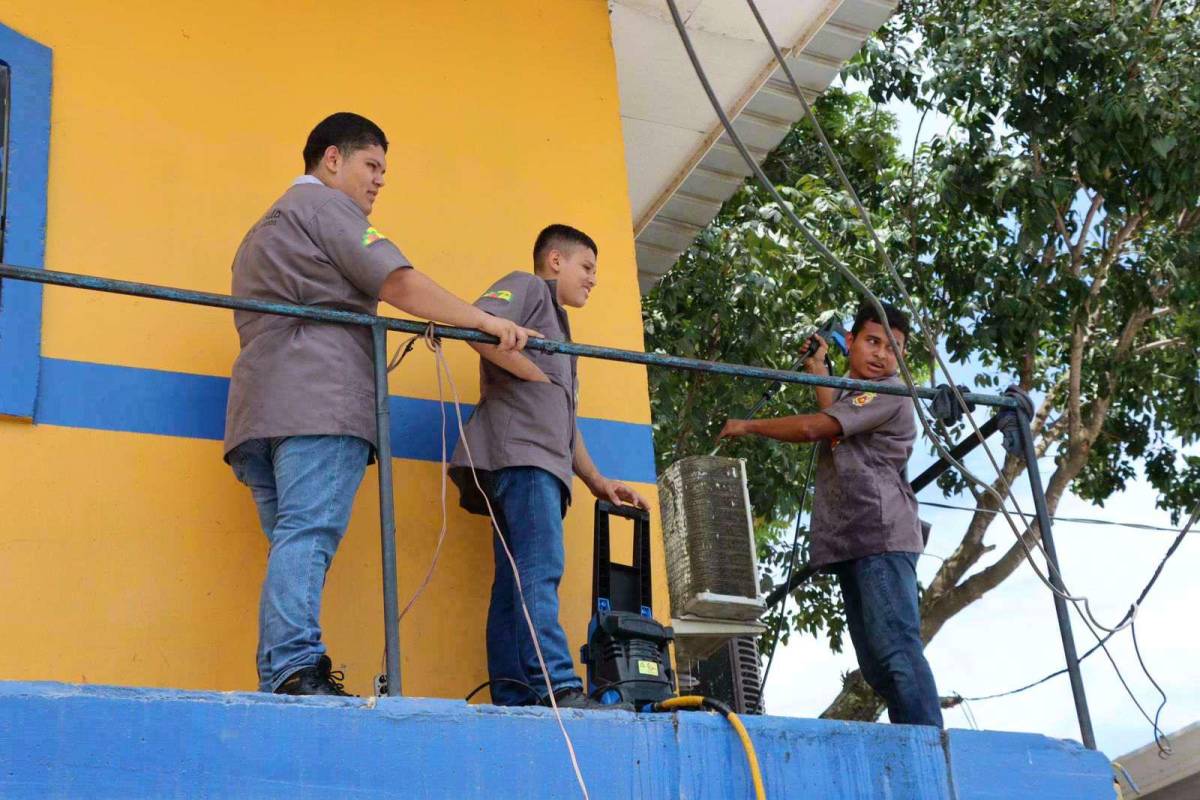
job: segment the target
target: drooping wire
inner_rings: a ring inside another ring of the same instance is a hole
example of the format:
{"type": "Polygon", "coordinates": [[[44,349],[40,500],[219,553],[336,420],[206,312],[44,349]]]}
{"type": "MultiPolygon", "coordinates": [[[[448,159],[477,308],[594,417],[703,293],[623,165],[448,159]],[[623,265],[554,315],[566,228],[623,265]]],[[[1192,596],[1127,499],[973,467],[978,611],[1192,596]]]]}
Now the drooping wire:
{"type": "MultiPolygon", "coordinates": [[[[815,469],[817,459],[818,443],[813,443],[811,450],[797,510],[794,533],[789,554],[784,586],[790,586],[796,562],[804,507],[815,469]]],[[[779,647],[779,639],[785,617],[786,604],[790,592],[786,592],[782,598],[772,635],[770,651],[768,655],[761,683],[761,689],[765,698],[767,683],[775,655],[779,647]]]]}
{"type": "Polygon", "coordinates": [[[1155,712],[1153,723],[1155,743],[1158,749],[1160,758],[1169,757],[1173,751],[1169,739],[1158,725],[1163,710],[1167,703],[1167,696],[1165,692],[1146,667],[1138,642],[1135,623],[1131,622],[1130,628],[1132,641],[1136,657],[1144,673],[1160,696],[1160,702],[1155,712]]]}
{"type": "MultiPolygon", "coordinates": [[[[1020,506],[1004,473],[987,443],[938,348],[930,333],[922,312],[911,296],[875,229],[870,215],[844,171],[815,114],[807,101],[784,56],[753,0],[747,0],[747,4],[819,139],[821,148],[834,168],[844,188],[852,199],[858,214],[870,234],[874,247],[908,307],[916,318],[927,348],[947,378],[951,393],[966,417],[996,473],[1005,495],[1024,518],[1020,506]]],[[[979,486],[997,500],[1000,510],[1025,553],[1026,559],[1037,576],[1052,592],[1073,603],[1084,603],[1083,611],[1100,629],[1109,630],[1092,615],[1087,598],[1068,595],[1057,562],[1049,558],[1039,538],[1034,544],[1047,558],[1048,570],[1060,580],[1061,590],[1042,574],[1018,525],[1013,520],[1005,506],[1006,499],[947,452],[927,421],[924,408],[916,400],[914,391],[914,403],[925,432],[944,458],[969,481],[979,486]]],[[[912,381],[901,353],[897,350],[898,362],[911,390],[912,381]]],[[[897,345],[888,332],[892,347],[897,345]]]]}
{"type": "MultiPolygon", "coordinates": [[[[1092,630],[1093,625],[1112,633],[1133,621],[1124,621],[1115,628],[1104,627],[1092,614],[1088,597],[1069,595],[1057,563],[1050,557],[1039,537],[1034,540],[1034,546],[1046,556],[1047,572],[1057,578],[1061,589],[1041,571],[1020,528],[1004,506],[1008,497],[1020,513],[1020,506],[1009,483],[986,442],[951,374],[930,336],[921,314],[876,233],[867,212],[846,176],[782,54],[752,0],[746,0],[797,96],[821,138],[823,148],[855,202],[856,206],[893,281],[918,320],[929,349],[948,378],[952,394],[969,421],[995,470],[1004,495],[978,477],[950,454],[946,446],[934,432],[919,401],[916,388],[902,351],[888,325],[883,325],[888,340],[896,355],[900,373],[911,395],[924,431],[944,459],[953,466],[969,481],[979,486],[997,501],[1000,510],[1022,549],[1026,560],[1040,581],[1056,595],[1073,604],[1097,639],[1124,685],[1124,679],[1101,637],[1092,630]]],[[[782,214],[788,218],[816,250],[871,302],[880,320],[887,318],[879,300],[797,217],[747,150],[725,113],[708,80],[674,0],[666,0],[674,23],[689,58],[711,104],[728,136],[757,180],[775,200],[782,214]]]]}
{"type": "MultiPolygon", "coordinates": [[[[753,0],[746,0],[750,9],[818,137],[823,151],[834,168],[842,184],[852,199],[859,215],[870,234],[875,248],[906,303],[917,319],[927,347],[936,360],[939,367],[947,377],[950,390],[972,427],[996,473],[1006,496],[1011,499],[1019,514],[1026,518],[1000,466],[982,434],[937,347],[930,335],[919,307],[913,300],[874,227],[870,215],[845,173],[819,122],[807,101],[787,62],[753,0]]],[[[1060,590],[1041,574],[1017,525],[1013,521],[1004,505],[1005,501],[990,485],[986,484],[953,458],[948,461],[970,481],[980,486],[998,501],[1000,509],[1025,552],[1027,560],[1038,576],[1052,591],[1070,602],[1084,604],[1084,612],[1097,626],[1107,630],[1092,614],[1086,597],[1073,597],[1068,594],[1057,564],[1049,558],[1039,539],[1035,544],[1047,557],[1049,571],[1054,572],[1065,589],[1060,590]]],[[[931,434],[921,404],[915,403],[926,433],[931,434]]],[[[942,450],[937,438],[930,435],[938,449],[942,450]]]]}
{"type": "MultiPolygon", "coordinates": [[[[430,583],[441,555],[448,530],[447,495],[447,439],[446,434],[447,418],[445,406],[442,400],[443,395],[442,372],[439,363],[435,360],[435,374],[437,379],[441,425],[441,460],[442,466],[440,487],[441,525],[432,558],[424,578],[408,602],[399,613],[398,620],[402,620],[414,605],[430,583]]],[[[389,372],[398,367],[409,353],[418,339],[423,339],[430,348],[436,352],[440,347],[440,343],[433,334],[435,324],[431,322],[424,333],[411,336],[402,347],[398,349],[388,365],[389,372]]]]}
{"type": "MultiPolygon", "coordinates": [[[[880,299],[834,254],[821,241],[797,216],[749,152],[720,104],[695,51],[693,44],[674,0],[666,0],[679,36],[701,84],[726,133],[758,182],[776,202],[780,211],[793,225],[825,261],[832,266],[863,296],[869,301],[880,319],[887,318],[880,299]]],[[[968,479],[979,485],[996,498],[1002,507],[1006,499],[953,456],[929,423],[901,348],[889,326],[883,325],[884,332],[896,356],[900,374],[918,411],[917,415],[927,437],[945,460],[957,469],[968,479]]],[[[1034,563],[1028,546],[1014,522],[1008,517],[1009,523],[1038,575],[1042,578],[1040,570],[1034,563]]],[[[954,393],[958,402],[966,409],[965,400],[955,387],[954,393]]],[[[1054,591],[1059,591],[1043,577],[1043,582],[1054,591]]],[[[968,418],[975,424],[969,413],[968,418]]]]}
{"type": "MultiPolygon", "coordinates": [[[[812,443],[809,460],[799,496],[800,500],[796,515],[795,527],[788,558],[786,573],[783,586],[790,586],[796,564],[803,511],[815,469],[817,459],[818,443],[812,443]]],[[[790,592],[786,592],[781,602],[771,639],[771,647],[761,681],[761,687],[764,695],[785,618],[786,602],[790,592]]],[[[747,417],[754,418],[775,395],[777,384],[767,390],[749,411],[747,417]]],[[[814,356],[820,346],[816,338],[810,338],[810,344],[791,366],[793,371],[809,358],[814,356]]],[[[825,359],[826,369],[832,374],[832,363],[827,353],[825,359]]],[[[820,332],[815,330],[811,337],[816,337],[820,332]]],[[[714,455],[718,451],[714,449],[710,455],[714,455]]]]}
{"type": "MultiPolygon", "coordinates": [[[[496,517],[489,498],[481,485],[465,433],[460,398],[448,363],[445,358],[440,339],[434,334],[435,326],[431,321],[423,333],[412,337],[400,348],[389,362],[389,371],[395,369],[411,351],[417,339],[421,339],[434,356],[438,379],[439,405],[442,409],[443,421],[441,480],[442,525],[432,562],[423,581],[403,611],[410,609],[430,582],[443,545],[448,524],[446,497],[447,470],[443,374],[451,390],[458,430],[476,487],[483,497],[494,531],[502,545],[512,570],[522,610],[547,690],[546,702],[550,705],[566,745],[577,782],[585,800],[589,800],[589,795],[572,741],[564,726],[538,636],[528,608],[518,567],[496,517]]],[[[473,691],[467,698],[491,683],[487,682],[473,691]]]]}
{"type": "MultiPolygon", "coordinates": [[[[1136,655],[1142,669],[1161,697],[1160,704],[1152,720],[1134,697],[1134,702],[1153,727],[1156,743],[1162,756],[1170,755],[1171,749],[1168,737],[1161,730],[1158,721],[1167,700],[1166,694],[1148,670],[1141,655],[1136,638],[1136,616],[1147,596],[1160,577],[1166,564],[1178,549],[1200,517],[1200,507],[1198,505],[1178,533],[1153,572],[1151,577],[1141,591],[1122,620],[1130,629],[1136,655]]],[[[969,701],[983,701],[1008,697],[1027,691],[1067,672],[1065,667],[1032,682],[1008,691],[973,697],[954,696],[956,700],[969,701]]],[[[1078,658],[1079,663],[1101,648],[1118,632],[1119,628],[1098,639],[1098,643],[1078,658]]],[[[1095,632],[1089,625],[1089,630],[1096,636],[1095,632]]],[[[1118,670],[1118,677],[1125,683],[1118,670]]],[[[1126,683],[1126,691],[1132,695],[1126,683]]]]}
{"type": "Polygon", "coordinates": [[[962,709],[972,730],[978,731],[980,728],[973,712],[970,707],[969,702],[964,699],[962,703],[962,709]]]}
{"type": "MultiPolygon", "coordinates": [[[[483,498],[495,532],[504,550],[512,571],[523,613],[547,690],[547,701],[553,709],[556,720],[565,742],[580,790],[585,800],[589,800],[589,795],[572,741],[565,728],[541,647],[538,635],[527,605],[519,569],[487,494],[482,487],[465,432],[460,399],[450,369],[438,340],[430,335],[426,341],[446,377],[452,393],[458,429],[476,489],[483,498]]],[[[447,467],[443,463],[443,474],[447,467]]]]}
{"type": "MultiPolygon", "coordinates": [[[[1148,531],[1178,533],[1177,528],[1097,518],[1050,515],[1050,519],[1054,522],[1060,522],[1118,527],[1148,531]]],[[[932,501],[926,501],[920,500],[918,504],[936,508],[982,514],[999,514],[997,510],[949,504],[932,501]]],[[[1024,514],[1025,519],[1036,519],[1034,515],[1024,514]]]]}

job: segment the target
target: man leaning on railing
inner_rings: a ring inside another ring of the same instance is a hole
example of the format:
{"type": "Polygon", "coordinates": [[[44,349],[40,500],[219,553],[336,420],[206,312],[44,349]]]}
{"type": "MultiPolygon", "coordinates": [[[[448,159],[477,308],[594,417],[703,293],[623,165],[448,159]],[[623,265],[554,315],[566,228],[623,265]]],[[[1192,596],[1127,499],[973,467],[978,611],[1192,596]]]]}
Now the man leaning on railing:
{"type": "MultiPolygon", "coordinates": [[[[376,437],[371,330],[364,327],[318,323],[291,317],[235,311],[241,349],[233,367],[226,421],[225,457],[238,479],[251,489],[270,549],[260,602],[257,665],[260,691],[305,695],[346,695],[322,643],[319,616],[326,573],[348,524],[353,500],[366,468],[375,456],[376,437]]],[[[303,151],[305,171],[248,231],[233,260],[232,292],[236,296],[375,314],[380,299],[416,317],[479,330],[499,337],[501,350],[522,350],[531,331],[465,303],[413,268],[404,255],[367,217],[385,180],[387,141],[383,131],[368,119],[352,113],[337,113],[320,122],[311,132],[303,151]]]]}

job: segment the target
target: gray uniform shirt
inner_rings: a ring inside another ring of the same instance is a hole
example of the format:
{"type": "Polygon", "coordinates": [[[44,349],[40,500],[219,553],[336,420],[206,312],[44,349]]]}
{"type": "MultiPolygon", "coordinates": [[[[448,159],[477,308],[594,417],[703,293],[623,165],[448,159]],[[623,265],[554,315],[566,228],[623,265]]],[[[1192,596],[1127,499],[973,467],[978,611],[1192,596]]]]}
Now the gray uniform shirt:
{"type": "MultiPolygon", "coordinates": [[[[371,332],[365,327],[318,323],[289,317],[234,311],[241,349],[233,367],[227,410],[224,447],[226,455],[245,440],[298,435],[353,435],[376,444],[371,332]]],[[[381,285],[393,270],[411,265],[398,248],[375,229],[348,195],[308,177],[298,180],[245,235],[232,264],[232,292],[235,296],[375,314],[381,285]]]]}
{"type": "MultiPolygon", "coordinates": [[[[465,437],[482,484],[487,489],[490,472],[509,467],[528,466],[541,468],[556,476],[564,485],[566,502],[570,502],[576,434],[576,408],[578,393],[576,357],[528,349],[522,352],[545,373],[551,383],[525,381],[484,359],[480,358],[480,402],[465,427],[465,437]]],[[[500,279],[474,304],[482,310],[538,331],[550,340],[571,341],[567,313],[557,301],[555,281],[548,281],[532,273],[515,271],[500,279]]],[[[450,475],[460,489],[462,507],[474,513],[487,514],[486,507],[474,484],[463,442],[458,442],[451,460],[450,475]]]]}
{"type": "MultiPolygon", "coordinates": [[[[818,443],[818,459],[810,541],[810,564],[820,566],[886,552],[923,552],[923,543],[915,496],[907,479],[907,464],[917,434],[911,398],[866,392],[841,392],[837,401],[823,412],[840,421],[843,437],[818,443]]],[[[904,386],[900,379],[894,375],[879,383],[904,386]]]]}

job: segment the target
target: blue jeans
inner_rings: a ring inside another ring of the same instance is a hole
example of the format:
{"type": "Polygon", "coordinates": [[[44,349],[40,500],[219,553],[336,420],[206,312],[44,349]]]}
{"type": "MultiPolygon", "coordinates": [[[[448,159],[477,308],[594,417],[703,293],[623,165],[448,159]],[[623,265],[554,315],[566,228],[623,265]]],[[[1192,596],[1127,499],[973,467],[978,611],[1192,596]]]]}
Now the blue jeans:
{"type": "MultiPolygon", "coordinates": [[[[492,473],[489,497],[520,574],[525,600],[534,626],[554,691],[583,685],[576,673],[565,633],[559,623],[558,587],[564,570],[563,518],[565,511],[565,486],[548,471],[533,467],[509,467],[492,473]]],[[[547,694],[545,682],[525,617],[512,569],[498,536],[493,530],[494,576],[486,630],[489,680],[492,699],[496,705],[521,705],[536,702],[547,694]],[[536,698],[518,684],[506,683],[504,679],[525,682],[535,690],[536,698]]]]}
{"type": "Polygon", "coordinates": [[[864,679],[886,702],[891,723],[943,726],[939,697],[932,672],[923,652],[915,568],[918,556],[914,553],[889,552],[835,564],[833,570],[840,581],[849,632],[864,679]]]}
{"type": "Polygon", "coordinates": [[[327,571],[348,524],[353,500],[364,474],[372,446],[359,437],[324,435],[248,440],[229,453],[229,461],[237,478],[251,488],[263,530],[270,545],[267,569],[260,600],[257,663],[260,691],[273,692],[295,671],[315,664],[325,652],[319,621],[322,595],[327,571]]]}

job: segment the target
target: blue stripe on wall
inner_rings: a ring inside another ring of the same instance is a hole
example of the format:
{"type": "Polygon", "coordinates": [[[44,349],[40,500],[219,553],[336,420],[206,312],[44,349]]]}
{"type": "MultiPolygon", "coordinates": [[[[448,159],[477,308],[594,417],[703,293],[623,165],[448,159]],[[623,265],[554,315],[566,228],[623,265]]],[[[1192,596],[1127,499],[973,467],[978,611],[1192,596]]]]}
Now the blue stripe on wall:
{"type": "MultiPolygon", "coordinates": [[[[229,378],[47,358],[43,358],[35,421],[39,423],[82,428],[216,440],[222,439],[229,378]]],[[[656,481],[651,426],[584,417],[579,424],[594,461],[604,474],[623,480],[648,483],[656,481]]],[[[439,402],[393,395],[390,399],[392,452],[394,457],[428,461],[441,460],[439,402]]],[[[458,437],[453,405],[447,405],[447,450],[451,453],[458,437]]],[[[463,404],[464,420],[475,407],[463,404]]]]}
{"type": "Polygon", "coordinates": [[[47,358],[43,358],[40,387],[35,421],[40,423],[83,428],[219,440],[224,436],[224,417],[229,381],[225,378],[47,358]]]}

